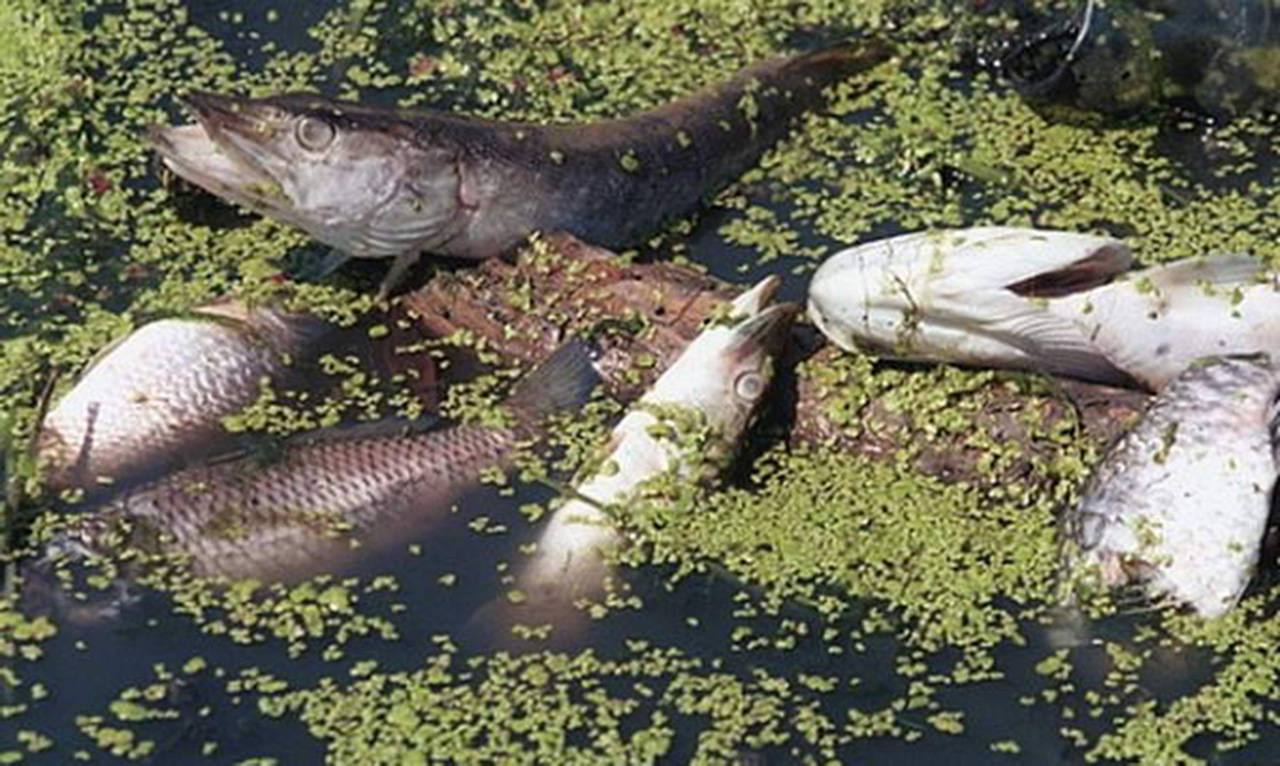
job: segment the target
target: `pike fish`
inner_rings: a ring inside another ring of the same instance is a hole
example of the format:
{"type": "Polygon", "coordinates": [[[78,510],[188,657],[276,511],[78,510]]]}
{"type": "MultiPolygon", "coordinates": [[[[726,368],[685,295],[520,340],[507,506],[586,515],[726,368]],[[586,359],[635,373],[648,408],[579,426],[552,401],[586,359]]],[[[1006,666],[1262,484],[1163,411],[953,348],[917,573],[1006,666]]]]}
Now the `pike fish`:
{"type": "Polygon", "coordinates": [[[54,491],[75,488],[91,494],[100,489],[164,471],[229,444],[230,434],[221,426],[221,419],[244,408],[259,396],[263,379],[279,380],[289,374],[291,361],[311,351],[329,331],[328,325],[314,317],[286,313],[267,307],[250,307],[236,300],[225,300],[195,309],[187,316],[150,322],[103,350],[75,384],[46,414],[36,441],[45,484],[54,491]]]}
{"type": "Polygon", "coordinates": [[[776,359],[786,341],[797,306],[771,303],[780,281],[770,276],[732,301],[727,322],[713,324],[695,338],[613,430],[603,469],[576,488],[571,499],[554,513],[541,534],[534,556],[516,578],[530,604],[545,606],[569,605],[579,598],[600,594],[607,573],[601,551],[620,542],[620,533],[611,521],[611,510],[640,499],[646,483],[663,476],[676,476],[686,480],[704,480],[727,463],[769,389],[776,359]],[[677,435],[682,429],[672,421],[689,421],[710,434],[710,443],[692,446],[677,435]]]}
{"type": "Polygon", "coordinates": [[[606,248],[634,245],[672,218],[685,215],[753,164],[763,152],[784,135],[791,120],[820,103],[824,89],[841,78],[870,69],[890,56],[887,45],[864,41],[752,65],[724,83],[630,118],[585,124],[541,124],[498,121],[426,110],[378,108],[305,94],[287,94],[255,99],[196,92],[184,99],[199,121],[195,124],[152,128],[147,139],[173,173],[213,193],[308,232],[313,237],[352,257],[396,259],[382,286],[385,295],[421,252],[472,259],[501,256],[534,231],[565,231],[606,248]]]}
{"type": "Polygon", "coordinates": [[[1245,256],[1227,255],[1188,259],[1130,272],[1131,252],[1117,239],[1062,232],[990,227],[964,230],[914,233],[866,244],[835,255],[819,268],[810,287],[809,314],[828,338],[845,349],[868,348],[901,358],[1042,371],[1116,385],[1136,385],[1155,392],[1202,356],[1268,352],[1280,345],[1280,282],[1261,262],[1245,256]]]}
{"type": "Polygon", "coordinates": [[[66,554],[107,555],[122,547],[185,557],[196,575],[284,582],[320,571],[338,569],[353,556],[353,539],[372,549],[399,539],[407,525],[432,519],[459,493],[478,484],[484,470],[505,467],[523,441],[535,437],[538,418],[553,412],[575,408],[586,401],[598,381],[587,346],[577,341],[567,344],[523,380],[505,404],[513,420],[506,426],[464,425],[414,432],[402,424],[362,426],[309,437],[285,448],[279,459],[267,463],[247,454],[190,467],[117,496],[109,504],[72,522],[51,547],[53,559],[66,554]]]}
{"type": "Polygon", "coordinates": [[[1189,605],[1202,616],[1215,617],[1226,612],[1239,601],[1257,566],[1277,475],[1276,436],[1280,372],[1266,355],[1243,357],[1214,357],[1194,364],[1161,390],[1143,420],[1115,446],[1087,485],[1082,502],[1062,519],[1064,573],[1075,586],[1135,587],[1147,595],[1189,605]]]}

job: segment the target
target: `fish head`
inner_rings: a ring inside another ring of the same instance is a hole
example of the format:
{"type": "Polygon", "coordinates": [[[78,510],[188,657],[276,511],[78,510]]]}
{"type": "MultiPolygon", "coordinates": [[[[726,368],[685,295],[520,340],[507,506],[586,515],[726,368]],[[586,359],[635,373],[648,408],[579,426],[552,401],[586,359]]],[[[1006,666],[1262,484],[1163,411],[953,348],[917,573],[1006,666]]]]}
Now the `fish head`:
{"type": "Polygon", "coordinates": [[[891,357],[1017,367],[1046,348],[1062,349],[1080,341],[1081,332],[1048,309],[1054,300],[1079,294],[1106,283],[1131,265],[1131,253],[1121,241],[1099,236],[1009,227],[986,227],[961,230],[921,232],[880,240],[846,250],[831,257],[816,271],[809,290],[808,313],[815,325],[833,342],[846,349],[867,351],[891,357]]]}
{"type": "Polygon", "coordinates": [[[698,411],[721,438],[731,443],[744,431],[767,392],[774,373],[775,361],[786,343],[792,322],[799,309],[796,305],[771,303],[781,281],[772,275],[736,298],[722,315],[711,319],[710,324],[692,341],[643,398],[646,404],[672,404],[698,411]]]}
{"type": "Polygon", "coordinates": [[[457,153],[450,147],[422,145],[408,124],[379,111],[300,93],[252,99],[196,92],[184,99],[197,117],[197,124],[152,128],[147,139],[175,174],[217,195],[304,230],[317,239],[356,257],[383,257],[431,247],[452,237],[460,221],[461,187],[457,153]]]}

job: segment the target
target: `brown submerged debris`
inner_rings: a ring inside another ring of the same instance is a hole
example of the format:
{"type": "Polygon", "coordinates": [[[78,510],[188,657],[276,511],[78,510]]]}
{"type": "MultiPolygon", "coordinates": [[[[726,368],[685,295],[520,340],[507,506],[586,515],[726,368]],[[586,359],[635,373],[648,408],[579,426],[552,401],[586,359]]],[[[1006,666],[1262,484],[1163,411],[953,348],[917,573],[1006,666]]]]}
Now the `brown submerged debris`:
{"type": "MultiPolygon", "coordinates": [[[[593,339],[602,350],[601,371],[609,392],[625,402],[637,398],[712,316],[739,292],[739,288],[686,266],[667,263],[631,263],[609,251],[559,233],[541,238],[512,264],[492,259],[471,270],[442,275],[404,299],[403,307],[432,334],[442,337],[462,332],[477,338],[509,363],[533,363],[545,357],[569,335],[580,334],[593,339]]],[[[795,327],[780,386],[764,418],[783,425],[792,445],[824,445],[887,460],[909,458],[924,474],[991,488],[1012,481],[1035,481],[1036,466],[1052,458],[1054,446],[1044,435],[1068,427],[1100,449],[1133,424],[1148,398],[1140,392],[1071,380],[1002,372],[964,392],[962,405],[973,423],[954,433],[925,433],[913,426],[912,413],[899,409],[890,392],[873,393],[851,413],[839,384],[818,372],[846,361],[848,352],[821,344],[810,327],[795,327]],[[993,469],[989,445],[998,445],[1004,457],[993,469]]]]}
{"type": "Polygon", "coordinates": [[[402,306],[433,335],[442,338],[464,330],[482,339],[507,362],[536,363],[572,334],[590,338],[600,350],[599,369],[611,394],[626,402],[641,396],[668,363],[700,332],[702,322],[736,295],[739,289],[687,267],[668,263],[632,264],[610,251],[583,242],[567,234],[547,235],[531,248],[522,251],[515,265],[496,259],[483,262],[476,268],[439,275],[418,291],[405,297],[402,306]]]}

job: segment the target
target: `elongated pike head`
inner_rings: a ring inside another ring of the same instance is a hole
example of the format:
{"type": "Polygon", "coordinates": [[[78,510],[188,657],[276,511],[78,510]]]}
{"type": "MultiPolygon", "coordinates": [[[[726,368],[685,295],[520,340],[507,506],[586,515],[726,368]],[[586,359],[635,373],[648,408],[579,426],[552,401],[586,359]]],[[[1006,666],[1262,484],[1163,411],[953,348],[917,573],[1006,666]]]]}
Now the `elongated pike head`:
{"type": "Polygon", "coordinates": [[[837,253],[817,270],[810,286],[809,316],[829,339],[848,350],[861,349],[901,358],[1035,368],[1076,374],[1091,379],[1108,379],[1105,360],[1093,358],[1080,329],[1049,309],[1054,301],[1104,285],[1131,264],[1131,253],[1121,241],[1097,236],[1019,228],[988,227],[963,230],[916,233],[877,241],[837,253]]]}
{"type": "Polygon", "coordinates": [[[147,139],[174,173],[210,192],[297,227],[348,254],[360,257],[391,256],[414,249],[432,249],[453,236],[461,223],[458,157],[451,148],[426,148],[416,139],[410,126],[382,112],[300,93],[255,99],[193,93],[184,100],[198,118],[198,124],[152,128],[147,139]]]}
{"type": "Polygon", "coordinates": [[[653,404],[674,404],[700,411],[723,439],[733,441],[743,432],[768,389],[774,372],[774,361],[786,342],[793,319],[799,308],[793,304],[772,304],[780,281],[775,275],[762,281],[733,301],[724,316],[716,319],[692,341],[643,398],[643,402],[653,404]]]}

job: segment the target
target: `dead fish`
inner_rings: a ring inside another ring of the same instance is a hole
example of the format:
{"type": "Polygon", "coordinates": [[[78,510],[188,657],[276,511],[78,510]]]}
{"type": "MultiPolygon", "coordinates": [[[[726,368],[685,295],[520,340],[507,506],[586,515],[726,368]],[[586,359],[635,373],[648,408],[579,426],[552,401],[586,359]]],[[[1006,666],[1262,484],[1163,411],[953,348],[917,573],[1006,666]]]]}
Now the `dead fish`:
{"type": "Polygon", "coordinates": [[[1114,365],[1147,389],[1157,391],[1200,357],[1270,352],[1280,347],[1280,278],[1261,261],[1245,255],[1219,255],[1182,260],[1131,272],[1104,286],[1049,301],[1058,315],[1072,318],[1090,339],[1094,347],[1114,365]]]}
{"type": "Polygon", "coordinates": [[[251,455],[232,456],[188,468],[119,495],[104,506],[73,521],[51,545],[46,558],[54,560],[71,555],[108,555],[120,549],[184,556],[195,575],[285,582],[321,571],[337,570],[354,555],[354,543],[371,550],[401,538],[407,525],[437,517],[464,490],[476,486],[485,470],[505,467],[523,440],[532,439],[538,419],[553,412],[572,409],[585,402],[599,381],[586,344],[576,340],[564,346],[523,380],[505,405],[513,420],[506,426],[460,425],[422,431],[408,430],[400,423],[368,425],[307,437],[285,448],[277,460],[265,463],[251,455]]]}
{"type": "Polygon", "coordinates": [[[1064,570],[1069,582],[1112,588],[1131,584],[1152,597],[1167,597],[1211,618],[1225,613],[1238,602],[1257,566],[1277,474],[1276,436],[1280,373],[1265,354],[1251,357],[1209,358],[1190,367],[1161,390],[1142,422],[1116,444],[1088,484],[1080,505],[1063,517],[1064,570]]]}
{"type": "Polygon", "coordinates": [[[383,109],[299,93],[254,99],[194,92],[185,99],[199,124],[152,128],[147,139],[173,173],[215,194],[302,229],[345,254],[365,258],[393,257],[397,259],[383,284],[384,295],[421,252],[480,260],[504,254],[534,231],[565,231],[607,248],[634,245],[672,218],[684,215],[753,164],[764,151],[783,136],[791,119],[820,103],[823,89],[841,78],[870,69],[891,55],[886,44],[864,41],[753,65],[727,82],[630,118],[595,123],[546,125],[497,121],[425,110],[383,109]]]}
{"type": "Polygon", "coordinates": [[[103,350],[70,390],[51,408],[42,423],[36,446],[46,486],[55,491],[76,488],[90,494],[102,488],[162,472],[195,457],[228,445],[230,437],[220,420],[239,411],[259,397],[263,381],[285,377],[293,360],[314,348],[330,329],[317,318],[227,300],[194,309],[188,316],[159,320],[145,325],[103,350]]]}
{"type": "Polygon", "coordinates": [[[518,586],[534,606],[567,606],[580,598],[601,594],[607,573],[600,551],[620,542],[620,533],[611,520],[611,510],[641,498],[646,483],[667,475],[690,481],[706,480],[725,465],[767,393],[777,358],[789,334],[791,322],[799,307],[771,302],[781,280],[770,276],[734,300],[724,321],[714,322],[692,341],[613,430],[603,468],[576,488],[569,501],[556,510],[539,536],[535,555],[517,577],[518,586]],[[705,430],[709,440],[681,438],[692,427],[705,430]]]}
{"type": "Polygon", "coordinates": [[[1118,240],[1069,233],[1010,228],[981,228],[957,231],[914,234],[875,242],[835,255],[816,272],[810,291],[810,315],[827,336],[842,347],[870,346],[904,358],[1037,370],[1105,383],[1160,389],[1195,360],[1206,356],[1265,352],[1280,347],[1280,280],[1259,261],[1239,254],[1194,258],[1129,272],[1130,251],[1118,240]]]}
{"type": "Polygon", "coordinates": [[[809,317],[828,339],[849,351],[864,348],[896,358],[951,362],[977,366],[1040,370],[1106,383],[1128,383],[1131,379],[1102,353],[1074,317],[1078,310],[1055,311],[1055,296],[1079,294],[1106,283],[1129,266],[1133,256],[1123,242],[1105,237],[1010,227],[979,227],[974,229],[920,232],[875,241],[837,253],[822,264],[813,277],[809,292],[809,317]]]}

